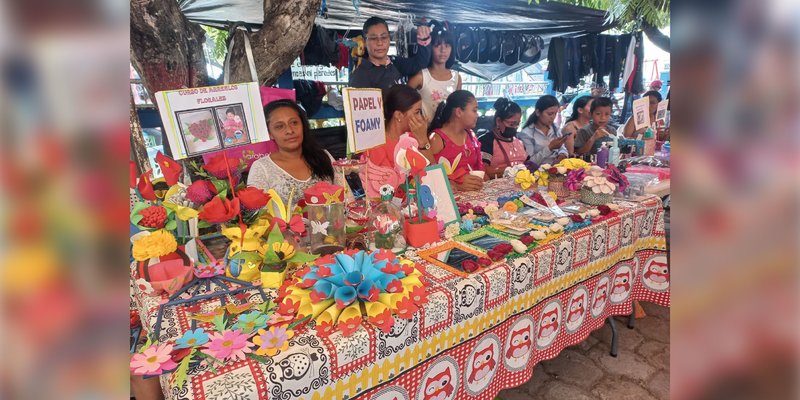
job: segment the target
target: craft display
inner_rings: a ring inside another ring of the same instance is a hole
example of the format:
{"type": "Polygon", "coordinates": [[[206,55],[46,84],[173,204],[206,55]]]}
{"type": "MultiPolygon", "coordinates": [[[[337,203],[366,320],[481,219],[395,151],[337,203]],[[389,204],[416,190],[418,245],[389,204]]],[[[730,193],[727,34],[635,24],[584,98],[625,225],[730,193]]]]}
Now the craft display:
{"type": "MultiPolygon", "coordinates": [[[[429,162],[413,144],[407,144],[399,143],[396,147],[394,156],[396,165],[406,176],[407,199],[404,222],[404,230],[407,243],[415,247],[421,247],[439,240],[439,225],[437,219],[436,200],[430,187],[422,184],[421,178],[427,174],[426,168],[429,162]],[[409,184],[409,177],[412,177],[413,187],[409,184]]],[[[455,210],[455,204],[453,200],[451,205],[455,210]]]]}
{"type": "Polygon", "coordinates": [[[546,186],[548,191],[554,193],[558,199],[563,199],[569,196],[570,192],[566,186],[568,172],[578,169],[588,170],[590,164],[578,158],[567,158],[554,165],[547,164],[543,164],[536,170],[532,173],[526,169],[518,171],[515,176],[515,183],[519,184],[524,191],[535,185],[542,186],[546,186]]]}
{"type": "Polygon", "coordinates": [[[403,251],[406,247],[405,237],[403,229],[403,216],[399,207],[392,203],[394,189],[389,185],[384,185],[381,189],[382,196],[381,201],[372,209],[372,213],[368,227],[372,234],[370,242],[370,250],[384,249],[392,251],[396,253],[403,251]]]}
{"type": "Polygon", "coordinates": [[[315,262],[296,273],[297,281],[281,290],[285,294],[280,302],[283,309],[293,311],[288,315],[315,320],[317,335],[328,335],[338,330],[345,336],[349,336],[363,323],[368,322],[383,332],[389,333],[395,322],[395,316],[408,320],[427,301],[426,284],[422,281],[418,265],[410,260],[399,258],[391,251],[381,250],[371,252],[348,250],[318,258],[315,262]]]}
{"type": "Polygon", "coordinates": [[[581,169],[573,170],[568,174],[567,185],[570,190],[580,190],[580,198],[583,203],[594,205],[600,205],[610,203],[613,198],[613,194],[619,189],[622,193],[627,188],[628,184],[627,178],[613,165],[610,165],[604,170],[597,166],[593,166],[587,171],[581,169]]]}
{"type": "Polygon", "coordinates": [[[344,198],[344,188],[322,181],[305,190],[304,196],[310,228],[309,237],[309,246],[312,253],[325,255],[334,253],[343,250],[346,244],[345,239],[346,228],[344,198]]]}

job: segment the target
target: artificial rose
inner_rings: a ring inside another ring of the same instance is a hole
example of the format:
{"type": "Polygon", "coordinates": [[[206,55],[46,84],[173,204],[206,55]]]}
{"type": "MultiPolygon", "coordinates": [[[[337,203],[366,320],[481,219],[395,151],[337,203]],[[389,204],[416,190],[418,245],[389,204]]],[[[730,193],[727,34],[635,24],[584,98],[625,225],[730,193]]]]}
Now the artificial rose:
{"type": "Polygon", "coordinates": [[[262,190],[254,187],[247,187],[237,192],[236,196],[239,198],[242,208],[252,211],[260,209],[266,205],[270,199],[270,196],[262,190]]]}
{"type": "Polygon", "coordinates": [[[576,223],[582,223],[584,222],[584,218],[577,214],[573,214],[569,216],[571,220],[576,223]]]}
{"type": "Polygon", "coordinates": [[[192,183],[186,190],[186,198],[196,205],[200,205],[204,204],[217,194],[217,189],[209,180],[199,180],[192,183]]]}
{"type": "Polygon", "coordinates": [[[519,239],[522,243],[526,245],[531,245],[529,244],[533,243],[534,239],[533,237],[529,235],[527,235],[520,237],[520,239],[519,239]]]}
{"type": "Polygon", "coordinates": [[[558,173],[558,169],[556,167],[552,167],[548,169],[547,168],[547,173],[551,175],[554,175],[558,173]]]}
{"type": "Polygon", "coordinates": [[[470,260],[466,260],[462,261],[462,267],[466,272],[470,272],[470,273],[475,271],[479,268],[479,264],[477,262],[470,260]]]}
{"type": "Polygon", "coordinates": [[[159,229],[164,228],[168,217],[167,215],[167,211],[164,207],[160,206],[151,206],[139,211],[139,215],[143,217],[138,224],[143,227],[155,229],[159,229]]]}
{"type": "Polygon", "coordinates": [[[212,200],[206,203],[202,208],[198,216],[199,219],[212,223],[224,223],[230,221],[240,213],[240,205],[238,197],[232,200],[224,199],[224,200],[217,196],[215,196],[212,200]]]}
{"type": "Polygon", "coordinates": [[[606,205],[601,205],[597,207],[597,209],[600,213],[602,215],[606,215],[610,213],[611,213],[611,208],[606,205]]]}
{"type": "Polygon", "coordinates": [[[573,169],[567,174],[567,178],[566,185],[569,190],[574,191],[578,191],[582,187],[583,181],[586,175],[585,170],[583,169],[573,169]]]}
{"type": "Polygon", "coordinates": [[[627,188],[629,184],[628,180],[626,176],[620,172],[620,170],[613,165],[609,165],[605,172],[608,176],[608,180],[618,185],[620,192],[624,192],[627,188]]]}
{"type": "Polygon", "coordinates": [[[486,257],[481,257],[477,259],[477,263],[482,266],[487,267],[491,265],[492,264],[492,260],[486,257]]]}
{"type": "Polygon", "coordinates": [[[216,178],[224,180],[228,178],[228,173],[230,173],[231,177],[238,177],[238,169],[239,159],[228,159],[224,156],[224,152],[217,155],[210,158],[203,166],[204,170],[216,178]]]}

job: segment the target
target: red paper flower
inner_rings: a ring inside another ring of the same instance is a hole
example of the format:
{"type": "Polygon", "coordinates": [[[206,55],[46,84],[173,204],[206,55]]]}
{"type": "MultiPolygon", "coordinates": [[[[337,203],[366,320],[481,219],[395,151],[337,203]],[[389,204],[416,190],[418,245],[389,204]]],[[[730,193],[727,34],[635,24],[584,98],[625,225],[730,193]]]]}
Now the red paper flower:
{"type": "Polygon", "coordinates": [[[612,210],[606,205],[601,205],[596,208],[599,210],[602,215],[606,215],[610,213],[611,213],[612,210]]]}
{"type": "Polygon", "coordinates": [[[410,295],[411,300],[417,305],[421,305],[427,303],[427,292],[423,286],[418,286],[411,290],[410,295]]]}
{"type": "Polygon", "coordinates": [[[401,318],[405,319],[409,319],[413,318],[414,313],[416,313],[419,309],[409,297],[407,297],[402,299],[397,303],[397,307],[396,314],[401,318]]]}
{"type": "Polygon", "coordinates": [[[251,211],[258,210],[265,206],[270,199],[270,196],[262,190],[254,187],[247,187],[237,192],[236,196],[238,197],[243,208],[251,211]]]}
{"type": "Polygon", "coordinates": [[[398,273],[402,271],[401,264],[388,262],[381,270],[383,272],[387,274],[393,275],[398,273]]]}
{"type": "Polygon", "coordinates": [[[333,333],[334,332],[333,325],[333,324],[329,322],[325,322],[316,325],[316,331],[319,336],[326,337],[333,333]]]}
{"type": "Polygon", "coordinates": [[[584,222],[584,218],[577,214],[573,214],[569,216],[571,220],[576,223],[580,223],[584,222]]]}
{"type": "Polygon", "coordinates": [[[139,325],[141,321],[140,318],[139,313],[135,310],[131,309],[130,312],[130,327],[131,329],[139,325]]]}
{"type": "Polygon", "coordinates": [[[392,251],[384,249],[380,249],[377,253],[374,253],[374,258],[376,262],[380,261],[385,260],[387,261],[387,265],[391,263],[388,262],[391,261],[395,259],[396,257],[394,253],[392,251]]]}
{"type": "Polygon", "coordinates": [[[217,194],[217,189],[209,180],[199,180],[194,182],[187,188],[186,195],[187,199],[188,199],[195,204],[200,205],[204,204],[210,200],[217,194]]]}
{"type": "Polygon", "coordinates": [[[299,287],[299,282],[295,282],[294,280],[286,280],[281,286],[278,290],[277,298],[281,300],[285,298],[289,293],[289,288],[293,285],[297,284],[299,287]]]}
{"type": "Polygon", "coordinates": [[[230,221],[239,214],[240,208],[239,199],[228,200],[215,196],[212,200],[206,203],[198,215],[198,219],[213,223],[224,223],[230,221]]]}
{"type": "Polygon", "coordinates": [[[513,246],[510,244],[506,243],[502,243],[497,245],[494,247],[494,250],[505,255],[509,253],[513,250],[513,246]]]}
{"type": "Polygon", "coordinates": [[[166,156],[159,151],[155,157],[156,161],[160,167],[166,182],[170,186],[174,185],[178,182],[182,169],[181,164],[170,158],[166,156]]]}
{"type": "MultiPolygon", "coordinates": [[[[301,278],[301,279],[307,275],[311,270],[309,266],[304,266],[304,267],[300,269],[295,272],[295,276],[301,278]]],[[[318,277],[320,275],[319,272],[317,273],[318,277]]]]}
{"type": "Polygon", "coordinates": [[[362,317],[358,316],[359,317],[354,317],[343,321],[339,321],[337,325],[341,331],[344,336],[349,336],[353,334],[363,322],[362,317]]]}
{"type": "Polygon", "coordinates": [[[161,206],[150,206],[138,212],[143,218],[139,221],[138,225],[144,227],[156,229],[160,229],[164,227],[166,223],[167,219],[167,212],[165,208],[161,206]]]}
{"type": "Polygon", "coordinates": [[[148,170],[139,177],[139,181],[137,186],[139,193],[143,199],[152,201],[156,201],[156,197],[152,183],[150,180],[149,175],[153,172],[150,170],[148,170]]]}
{"type": "Polygon", "coordinates": [[[310,299],[311,299],[312,303],[316,304],[328,298],[327,294],[316,290],[312,290],[309,295],[310,299]]]}
{"type": "Polygon", "coordinates": [[[505,254],[504,254],[493,249],[487,252],[487,257],[488,255],[490,259],[494,261],[498,261],[504,258],[505,254]]]}
{"type": "Polygon", "coordinates": [[[276,311],[277,312],[284,315],[295,315],[297,312],[300,306],[299,302],[295,302],[290,298],[285,298],[279,305],[276,311]]]}
{"type": "Polygon", "coordinates": [[[522,243],[526,245],[530,245],[534,240],[535,239],[531,236],[529,235],[525,235],[521,237],[519,239],[522,243]]]}
{"type": "Polygon", "coordinates": [[[185,357],[189,355],[192,350],[192,348],[182,348],[180,349],[174,349],[170,354],[172,361],[176,363],[177,364],[181,362],[185,357]]]}
{"type": "Polygon", "coordinates": [[[477,259],[477,263],[481,266],[486,267],[490,266],[492,264],[492,260],[489,258],[485,257],[481,257],[477,259]]]}
{"type": "Polygon", "coordinates": [[[548,169],[547,170],[548,174],[552,175],[556,175],[558,172],[557,168],[556,167],[552,167],[548,169]]]}
{"type": "Polygon", "coordinates": [[[386,290],[389,293],[399,293],[403,291],[403,286],[401,281],[397,279],[393,280],[387,285],[386,290]]]}
{"type": "Polygon", "coordinates": [[[318,267],[322,268],[324,266],[328,264],[335,264],[336,262],[335,258],[333,254],[327,254],[329,255],[322,256],[316,259],[315,263],[318,267]]]}
{"type": "Polygon", "coordinates": [[[478,270],[479,266],[477,262],[470,260],[465,260],[461,263],[462,267],[466,272],[470,272],[470,273],[478,270]]]}
{"type": "Polygon", "coordinates": [[[210,158],[202,168],[211,175],[218,179],[222,179],[223,180],[228,179],[228,172],[232,178],[237,176],[239,159],[226,159],[223,152],[210,158]]]}
{"type": "MultiPolygon", "coordinates": [[[[320,278],[325,278],[333,276],[333,274],[329,266],[327,265],[320,265],[317,270],[317,271],[316,275],[320,278]]],[[[305,275],[304,273],[301,277],[305,275]]]]}
{"type": "Polygon", "coordinates": [[[369,317],[369,322],[385,333],[389,333],[391,330],[395,322],[394,318],[390,310],[386,309],[381,313],[373,317],[369,317]]]}
{"type": "Polygon", "coordinates": [[[415,266],[415,264],[401,263],[400,266],[402,272],[406,275],[410,275],[414,272],[415,266]]]}

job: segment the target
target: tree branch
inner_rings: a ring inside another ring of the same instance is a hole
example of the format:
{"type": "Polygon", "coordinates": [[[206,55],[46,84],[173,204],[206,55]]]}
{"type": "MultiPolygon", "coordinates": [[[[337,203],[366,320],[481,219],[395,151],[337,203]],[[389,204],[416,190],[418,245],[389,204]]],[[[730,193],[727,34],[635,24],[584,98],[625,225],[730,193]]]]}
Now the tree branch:
{"type": "Polygon", "coordinates": [[[670,37],[664,34],[656,27],[646,21],[646,20],[642,22],[642,29],[645,34],[651,42],[661,49],[669,53],[670,51],[670,37]]]}

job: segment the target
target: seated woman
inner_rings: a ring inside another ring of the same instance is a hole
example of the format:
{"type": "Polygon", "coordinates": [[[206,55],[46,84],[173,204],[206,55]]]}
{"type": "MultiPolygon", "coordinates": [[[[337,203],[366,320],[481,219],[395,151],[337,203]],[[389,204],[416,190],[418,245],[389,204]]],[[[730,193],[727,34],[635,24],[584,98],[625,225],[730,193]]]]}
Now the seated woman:
{"type": "Polygon", "coordinates": [[[523,143],[517,137],[517,130],[520,124],[522,111],[518,104],[506,98],[498,98],[494,105],[495,112],[494,117],[494,128],[490,131],[483,131],[479,138],[483,161],[486,165],[486,173],[490,179],[501,177],[506,168],[525,162],[528,157],[523,143]]]}
{"type": "Polygon", "coordinates": [[[420,95],[417,91],[406,85],[394,85],[384,93],[384,115],[386,119],[386,143],[378,147],[368,150],[363,156],[367,161],[368,172],[362,172],[361,177],[362,182],[366,182],[366,189],[368,198],[380,198],[379,188],[385,184],[389,184],[395,188],[405,181],[405,175],[396,167],[395,156],[396,148],[402,137],[411,141],[407,144],[416,146],[424,156],[430,160],[433,159],[427,135],[427,122],[421,112],[422,100],[420,95]]]}
{"type": "Polygon", "coordinates": [[[519,136],[520,139],[524,145],[530,161],[539,165],[544,164],[554,164],[568,156],[568,152],[564,145],[569,137],[561,135],[556,125],[554,124],[555,118],[559,110],[559,103],[558,99],[551,95],[546,95],[539,98],[536,102],[534,112],[530,116],[519,136]]]}
{"type": "Polygon", "coordinates": [[[606,97],[600,97],[593,100],[590,108],[592,117],[591,122],[577,131],[575,141],[575,145],[576,153],[582,155],[596,154],[603,142],[611,142],[616,134],[616,128],[609,123],[611,117],[612,107],[612,102],[610,98],[606,97]]]}
{"type": "Polygon", "coordinates": [[[448,31],[441,28],[432,33],[432,55],[430,65],[409,79],[409,86],[419,91],[423,101],[422,109],[423,115],[429,122],[433,119],[434,112],[439,103],[453,92],[461,89],[462,80],[458,72],[450,69],[456,60],[454,54],[455,42],[453,35],[448,31]]]}
{"type": "MultiPolygon", "coordinates": [[[[643,98],[648,98],[649,105],[650,123],[654,124],[656,120],[656,115],[658,103],[662,101],[662,95],[657,91],[650,90],[642,95],[643,98]]],[[[628,120],[624,126],[623,135],[626,138],[635,139],[646,131],[647,127],[643,127],[639,129],[635,129],[635,124],[633,114],[628,120]]]]}
{"type": "Polygon", "coordinates": [[[575,154],[574,145],[574,135],[579,129],[588,124],[591,120],[591,104],[594,98],[590,96],[582,96],[574,101],[571,117],[566,122],[561,129],[562,135],[569,136],[565,143],[565,147],[569,155],[571,156],[575,154]]]}
{"type": "Polygon", "coordinates": [[[464,90],[458,90],[449,95],[446,101],[441,102],[437,108],[431,127],[432,132],[430,139],[434,161],[445,165],[454,190],[461,191],[481,190],[484,180],[484,167],[480,153],[480,144],[472,130],[475,126],[478,116],[478,104],[473,94],[464,90]]]}
{"type": "Polygon", "coordinates": [[[310,126],[304,111],[292,100],[276,100],[264,106],[264,112],[270,137],[277,145],[276,151],[255,161],[250,170],[247,184],[264,190],[273,189],[280,195],[284,202],[288,202],[291,194],[293,206],[303,196],[303,191],[321,180],[332,182],[334,178],[334,171],[330,154],[319,146],[311,133],[310,126]]]}

